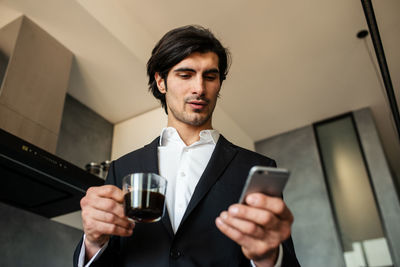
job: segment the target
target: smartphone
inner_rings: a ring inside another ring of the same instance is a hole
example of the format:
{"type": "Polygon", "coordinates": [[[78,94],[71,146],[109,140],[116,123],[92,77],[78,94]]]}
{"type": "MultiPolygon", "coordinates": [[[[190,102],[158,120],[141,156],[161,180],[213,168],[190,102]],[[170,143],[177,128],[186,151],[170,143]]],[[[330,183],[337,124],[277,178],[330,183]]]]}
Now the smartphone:
{"type": "Polygon", "coordinates": [[[277,168],[260,166],[255,166],[250,169],[243,191],[240,198],[238,203],[243,203],[247,195],[253,193],[259,192],[270,196],[277,197],[281,197],[284,188],[289,178],[290,172],[286,169],[277,168]]]}

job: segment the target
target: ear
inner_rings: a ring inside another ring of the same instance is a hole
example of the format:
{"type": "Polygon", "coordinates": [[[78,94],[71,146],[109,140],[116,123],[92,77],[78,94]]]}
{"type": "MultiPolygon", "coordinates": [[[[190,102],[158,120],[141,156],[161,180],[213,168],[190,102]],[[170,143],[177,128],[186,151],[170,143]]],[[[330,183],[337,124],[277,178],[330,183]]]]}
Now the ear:
{"type": "Polygon", "coordinates": [[[155,78],[157,85],[159,91],[163,94],[165,94],[166,93],[165,84],[164,80],[158,72],[155,73],[155,78]]]}

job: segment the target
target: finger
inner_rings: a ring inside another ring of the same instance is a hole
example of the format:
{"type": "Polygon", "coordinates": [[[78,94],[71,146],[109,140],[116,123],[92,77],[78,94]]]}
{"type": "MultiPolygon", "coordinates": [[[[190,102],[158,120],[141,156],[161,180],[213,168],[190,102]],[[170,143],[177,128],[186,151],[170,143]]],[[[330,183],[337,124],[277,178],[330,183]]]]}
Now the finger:
{"type": "Polygon", "coordinates": [[[88,222],[87,222],[85,226],[85,233],[90,236],[90,239],[95,240],[99,240],[102,236],[107,235],[125,236],[129,236],[133,234],[133,229],[131,228],[128,229],[114,224],[98,221],[93,220],[88,222]]]}
{"type": "Polygon", "coordinates": [[[216,222],[217,228],[224,234],[235,242],[240,245],[245,256],[250,259],[257,260],[263,259],[272,253],[277,250],[282,240],[280,237],[280,233],[275,231],[267,231],[266,234],[267,234],[265,238],[255,238],[242,232],[226,223],[221,217],[217,217],[216,222]]]}
{"type": "Polygon", "coordinates": [[[243,233],[259,239],[264,237],[265,236],[265,232],[263,228],[259,225],[251,221],[247,220],[240,219],[237,217],[232,216],[227,212],[225,211],[221,213],[220,217],[225,224],[229,225],[229,226],[238,230],[243,233]]]}
{"type": "Polygon", "coordinates": [[[275,214],[278,217],[282,219],[292,221],[293,219],[293,215],[284,202],[281,198],[268,196],[260,193],[252,193],[254,194],[249,194],[246,198],[246,204],[253,207],[264,209],[268,210],[275,214]]]}
{"type": "Polygon", "coordinates": [[[281,242],[277,233],[273,234],[268,240],[258,239],[245,234],[238,230],[232,227],[227,224],[219,217],[217,217],[216,222],[217,228],[224,234],[242,247],[242,250],[246,256],[250,259],[257,259],[264,256],[271,251],[277,248],[281,242]]]}
{"type": "Polygon", "coordinates": [[[84,210],[89,207],[99,210],[111,213],[121,218],[126,218],[123,205],[116,201],[112,199],[103,197],[99,197],[96,195],[89,195],[82,198],[81,203],[82,210],[84,210]]]}
{"type": "Polygon", "coordinates": [[[228,212],[230,216],[240,219],[249,221],[259,225],[267,229],[272,229],[276,228],[280,220],[280,219],[271,212],[267,210],[239,204],[234,204],[229,207],[228,212]]]}
{"type": "Polygon", "coordinates": [[[124,198],[124,194],[122,190],[117,187],[113,185],[103,185],[105,186],[94,187],[90,187],[87,191],[87,195],[101,197],[110,198],[120,203],[123,203],[124,198]]]}
{"type": "Polygon", "coordinates": [[[82,211],[82,217],[86,218],[90,218],[90,219],[107,223],[114,224],[127,229],[133,229],[134,225],[134,222],[130,220],[126,217],[122,218],[112,213],[107,212],[89,207],[89,208],[82,211]]]}
{"type": "Polygon", "coordinates": [[[238,229],[232,227],[228,224],[224,222],[224,220],[219,217],[217,217],[215,222],[218,229],[224,234],[235,242],[241,246],[243,246],[247,247],[252,242],[252,238],[250,236],[246,235],[238,230],[238,229]]]}

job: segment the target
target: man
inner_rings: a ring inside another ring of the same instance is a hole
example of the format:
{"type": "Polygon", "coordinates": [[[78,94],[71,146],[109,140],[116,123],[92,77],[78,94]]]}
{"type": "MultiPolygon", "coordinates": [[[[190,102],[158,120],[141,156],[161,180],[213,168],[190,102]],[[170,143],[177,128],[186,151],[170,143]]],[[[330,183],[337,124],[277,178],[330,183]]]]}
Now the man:
{"type": "Polygon", "coordinates": [[[105,186],[90,188],[81,202],[83,223],[85,235],[74,254],[74,265],[88,263],[92,266],[273,266],[298,266],[290,236],[293,216],[282,200],[257,193],[246,197],[246,205],[236,204],[238,200],[249,170],[253,165],[276,166],[274,161],[258,154],[233,145],[212,128],[212,116],[222,84],[228,71],[229,53],[213,35],[210,31],[198,26],[186,26],[169,31],[157,44],[147,65],[150,89],[155,97],[159,99],[168,116],[168,127],[163,129],[161,136],[145,147],[130,153],[115,161],[111,165],[105,186]],[[121,183],[123,176],[136,172],[156,172],[168,180],[166,198],[167,212],[159,222],[147,224],[133,223],[124,215],[121,183]]]}

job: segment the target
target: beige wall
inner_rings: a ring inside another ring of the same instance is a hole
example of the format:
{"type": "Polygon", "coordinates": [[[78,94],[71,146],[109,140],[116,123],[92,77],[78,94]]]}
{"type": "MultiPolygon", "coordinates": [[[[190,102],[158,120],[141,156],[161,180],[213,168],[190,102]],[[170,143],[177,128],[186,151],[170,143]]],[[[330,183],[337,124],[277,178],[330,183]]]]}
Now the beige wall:
{"type": "Polygon", "coordinates": [[[142,147],[151,141],[160,134],[161,130],[167,123],[167,118],[164,114],[161,108],[156,109],[114,125],[114,131],[112,144],[112,148],[111,159],[116,159],[127,153],[131,151],[142,147]]]}
{"type": "MultiPolygon", "coordinates": [[[[163,127],[167,126],[167,117],[161,107],[114,125],[114,130],[111,159],[115,159],[131,151],[142,147],[146,144],[150,142],[159,135],[163,127]]],[[[254,142],[222,109],[217,106],[213,119],[213,127],[218,130],[229,140],[235,144],[254,151],[254,142]]]]}
{"type": "Polygon", "coordinates": [[[1,28],[19,17],[20,15],[21,17],[22,13],[17,11],[13,9],[8,8],[0,3],[0,28],[1,28]]]}
{"type": "Polygon", "coordinates": [[[242,147],[250,150],[255,151],[255,147],[254,140],[248,136],[248,135],[222,108],[217,106],[214,113],[213,122],[213,127],[218,130],[219,130],[222,135],[230,141],[235,144],[242,147]]]}

